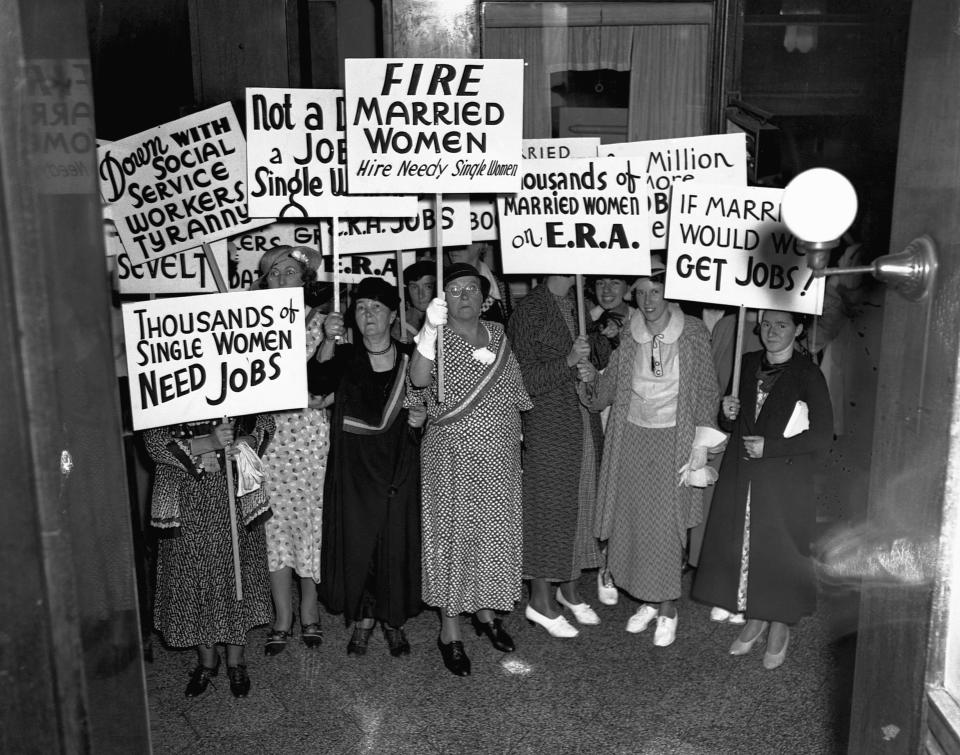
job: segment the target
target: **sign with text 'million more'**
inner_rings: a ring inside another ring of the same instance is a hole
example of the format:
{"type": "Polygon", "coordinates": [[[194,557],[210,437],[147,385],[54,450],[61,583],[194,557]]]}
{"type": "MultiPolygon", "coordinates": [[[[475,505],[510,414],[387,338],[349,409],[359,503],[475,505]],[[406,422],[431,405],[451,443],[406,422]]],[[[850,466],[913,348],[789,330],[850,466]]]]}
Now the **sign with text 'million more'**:
{"type": "Polygon", "coordinates": [[[762,309],[772,309],[819,315],[823,305],[824,279],[814,277],[797,242],[781,219],[780,206],[783,190],[757,187],[734,187],[690,184],[674,187],[670,219],[668,264],[665,283],[666,298],[762,309]]]}
{"type": "Polygon", "coordinates": [[[348,186],[351,193],[386,193],[392,191],[429,194],[446,193],[516,192],[519,187],[519,165],[521,152],[523,60],[407,59],[349,59],[345,60],[348,186]]]}
{"type": "Polygon", "coordinates": [[[122,243],[133,265],[199,246],[203,242],[223,238],[266,221],[250,221],[247,212],[245,180],[245,142],[231,105],[225,103],[98,148],[98,169],[103,200],[109,205],[122,243]]]}
{"type": "Polygon", "coordinates": [[[651,250],[666,250],[672,187],[693,181],[719,185],[746,186],[747,162],[745,135],[741,133],[601,145],[598,149],[601,155],[630,157],[631,173],[642,175],[647,192],[649,215],[649,245],[651,250]]]}
{"type": "Polygon", "coordinates": [[[416,199],[412,196],[347,195],[346,174],[346,138],[344,130],[343,91],[338,89],[305,89],[247,88],[246,93],[247,156],[247,179],[249,212],[252,217],[277,218],[300,218],[378,216],[408,217],[415,214],[416,199]]]}
{"type": "Polygon", "coordinates": [[[628,159],[607,157],[560,160],[522,160],[522,189],[517,194],[497,196],[503,272],[507,274],[604,274],[643,275],[650,270],[646,196],[643,177],[630,174],[628,159]]]}
{"type": "Polygon", "coordinates": [[[170,298],[148,302],[124,303],[122,309],[134,430],[219,417],[301,408],[307,406],[305,317],[302,288],[292,288],[170,298]]]}

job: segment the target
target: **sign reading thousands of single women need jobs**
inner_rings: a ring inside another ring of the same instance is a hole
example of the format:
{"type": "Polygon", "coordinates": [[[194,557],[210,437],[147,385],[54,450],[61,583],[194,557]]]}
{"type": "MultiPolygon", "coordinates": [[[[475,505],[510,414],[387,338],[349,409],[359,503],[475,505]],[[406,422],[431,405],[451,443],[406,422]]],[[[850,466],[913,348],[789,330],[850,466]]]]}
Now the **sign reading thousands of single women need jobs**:
{"type": "Polygon", "coordinates": [[[632,186],[628,159],[607,157],[560,160],[522,160],[522,189],[518,193],[497,196],[503,272],[509,274],[565,273],[640,275],[650,272],[647,227],[647,206],[643,180],[632,186]]]}
{"type": "Polygon", "coordinates": [[[386,193],[394,191],[429,194],[450,193],[516,192],[520,187],[519,166],[521,152],[523,60],[401,59],[347,59],[345,63],[348,184],[351,193],[386,193]]]}
{"type": "Polygon", "coordinates": [[[199,246],[203,242],[225,237],[262,224],[267,221],[251,221],[248,216],[245,182],[245,142],[231,105],[225,103],[98,148],[98,168],[102,198],[111,208],[120,238],[132,263],[136,264],[199,246]]]}
{"type": "Polygon", "coordinates": [[[782,221],[780,207],[783,190],[757,187],[733,187],[702,184],[679,184],[674,188],[669,232],[669,251],[664,294],[667,298],[762,309],[772,309],[819,315],[822,309],[825,279],[814,277],[796,240],[782,221]]]}
{"type": "Polygon", "coordinates": [[[306,407],[307,399],[303,289],[288,288],[170,298],[148,302],[124,303],[122,308],[133,424],[135,431],[180,422],[306,407]]]}
{"type": "Polygon", "coordinates": [[[669,217],[672,187],[693,181],[721,185],[746,186],[747,161],[745,135],[740,133],[601,145],[599,155],[630,157],[630,175],[635,176],[630,186],[639,187],[642,179],[646,191],[649,213],[649,245],[651,250],[662,250],[667,248],[667,228],[669,217]]]}
{"type": "Polygon", "coordinates": [[[276,218],[365,217],[410,217],[416,213],[416,198],[412,196],[347,195],[343,92],[338,89],[301,89],[247,88],[246,93],[248,211],[252,217],[276,218]]]}

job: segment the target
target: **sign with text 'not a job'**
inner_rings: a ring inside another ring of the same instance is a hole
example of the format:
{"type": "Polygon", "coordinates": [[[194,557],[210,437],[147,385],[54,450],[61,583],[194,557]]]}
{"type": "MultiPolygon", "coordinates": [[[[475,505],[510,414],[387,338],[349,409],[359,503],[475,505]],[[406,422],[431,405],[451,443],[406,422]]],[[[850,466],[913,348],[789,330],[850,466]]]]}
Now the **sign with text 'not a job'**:
{"type": "Polygon", "coordinates": [[[692,181],[721,185],[746,186],[747,161],[745,135],[741,133],[601,145],[598,150],[601,155],[630,157],[631,173],[641,175],[647,191],[649,215],[649,242],[651,250],[662,250],[667,248],[667,235],[672,187],[692,181]]]}
{"type": "Polygon", "coordinates": [[[225,103],[98,148],[98,169],[103,200],[109,204],[122,242],[134,265],[199,246],[202,242],[222,238],[265,223],[248,218],[245,182],[245,142],[231,105],[225,103]]]}
{"type": "Polygon", "coordinates": [[[678,184],[674,189],[669,234],[669,251],[665,285],[665,297],[706,303],[817,314],[821,314],[824,292],[824,278],[814,278],[806,263],[806,257],[781,219],[780,206],[783,190],[757,187],[734,187],[691,184],[678,184]]]}
{"type": "Polygon", "coordinates": [[[248,88],[246,93],[248,211],[252,217],[275,218],[312,218],[340,216],[413,216],[417,200],[412,196],[347,195],[346,174],[346,141],[343,118],[343,91],[338,89],[304,89],[248,88]]]}
{"type": "Polygon", "coordinates": [[[416,59],[349,59],[345,60],[348,186],[351,193],[445,193],[516,192],[519,187],[519,164],[521,152],[523,60],[416,59]]]}
{"type": "Polygon", "coordinates": [[[295,288],[192,296],[123,304],[122,309],[134,430],[219,417],[301,408],[307,404],[303,289],[295,288]]]}
{"type": "MultiPolygon", "coordinates": [[[[229,286],[230,290],[248,290],[259,276],[258,269],[259,261],[265,252],[277,246],[306,246],[316,249],[320,249],[321,237],[320,226],[315,223],[288,221],[279,221],[270,225],[255,229],[231,238],[228,242],[232,263],[230,267],[229,286]]],[[[356,284],[366,277],[374,276],[382,278],[394,286],[397,281],[396,251],[339,255],[339,279],[341,283],[356,284]]],[[[316,280],[323,282],[333,282],[333,256],[328,253],[322,257],[322,262],[316,280]]],[[[415,252],[403,252],[402,266],[412,264],[415,260],[415,252]]],[[[329,224],[324,223],[324,236],[328,236],[329,224]]]]}
{"type": "Polygon", "coordinates": [[[627,158],[584,158],[564,160],[522,160],[522,189],[517,194],[497,196],[503,271],[507,274],[602,274],[643,275],[650,271],[645,189],[642,180],[632,186],[627,158]]]}

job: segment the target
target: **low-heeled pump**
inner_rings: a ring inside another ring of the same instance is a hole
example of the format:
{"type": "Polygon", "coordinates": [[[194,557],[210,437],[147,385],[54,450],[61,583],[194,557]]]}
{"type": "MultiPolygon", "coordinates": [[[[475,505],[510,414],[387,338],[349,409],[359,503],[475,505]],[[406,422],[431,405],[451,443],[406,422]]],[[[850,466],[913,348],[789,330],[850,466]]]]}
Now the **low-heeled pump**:
{"type": "Polygon", "coordinates": [[[768,621],[761,624],[760,628],[753,637],[746,641],[741,640],[739,636],[734,640],[730,647],[729,654],[739,656],[744,655],[750,652],[756,642],[763,637],[768,627],[768,621]]]}
{"type": "Polygon", "coordinates": [[[438,636],[437,644],[441,654],[444,665],[453,674],[459,676],[468,676],[471,672],[471,665],[470,660],[465,651],[462,641],[455,640],[445,644],[438,636]]]}
{"type": "Polygon", "coordinates": [[[777,653],[770,652],[769,642],[763,658],[763,665],[765,669],[772,670],[781,666],[785,659],[790,638],[789,633],[785,639],[783,645],[777,653]]]}
{"type": "Polygon", "coordinates": [[[532,624],[538,624],[544,628],[551,636],[559,638],[570,638],[578,636],[579,631],[567,621],[565,617],[561,615],[551,619],[545,616],[534,609],[528,604],[525,610],[525,615],[528,621],[532,624]]]}
{"type": "Polygon", "coordinates": [[[484,635],[489,639],[493,647],[502,652],[513,652],[515,649],[515,644],[512,637],[504,630],[502,619],[496,618],[489,622],[482,622],[474,615],[472,620],[473,626],[478,637],[484,635]]]}

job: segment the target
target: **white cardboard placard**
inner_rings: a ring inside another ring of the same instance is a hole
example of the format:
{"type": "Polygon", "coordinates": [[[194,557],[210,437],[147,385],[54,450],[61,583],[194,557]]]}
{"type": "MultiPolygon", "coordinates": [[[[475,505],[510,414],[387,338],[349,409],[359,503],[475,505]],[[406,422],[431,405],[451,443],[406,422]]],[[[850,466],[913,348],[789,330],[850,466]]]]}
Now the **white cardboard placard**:
{"type": "Polygon", "coordinates": [[[343,90],[333,89],[246,88],[247,178],[249,210],[251,217],[274,218],[301,218],[375,216],[409,217],[416,213],[416,201],[414,196],[347,195],[346,174],[346,139],[343,121],[343,90]]]}
{"type": "Polygon", "coordinates": [[[428,194],[445,193],[515,192],[519,187],[519,157],[521,153],[523,60],[475,59],[346,59],[345,64],[348,186],[351,193],[379,193],[396,192],[428,194]]]}
{"type": "Polygon", "coordinates": [[[705,303],[787,311],[819,315],[823,307],[824,278],[814,278],[794,237],[780,218],[780,205],[783,189],[692,184],[678,184],[674,189],[670,219],[668,264],[665,283],[665,296],[670,299],[690,300],[705,303]]]}
{"type": "Polygon", "coordinates": [[[303,289],[295,288],[169,298],[122,304],[133,426],[136,431],[175,423],[306,407],[307,399],[303,289]]]}
{"type": "Polygon", "coordinates": [[[522,139],[522,159],[565,159],[573,157],[596,157],[601,143],[600,137],[569,137],[565,138],[533,139],[522,139]]]}
{"type": "Polygon", "coordinates": [[[495,197],[470,197],[470,219],[471,241],[497,241],[499,237],[497,221],[497,203],[495,197]]]}
{"type": "Polygon", "coordinates": [[[645,187],[643,180],[635,181],[628,175],[628,158],[601,158],[574,158],[566,160],[526,160],[522,161],[523,187],[518,194],[497,196],[503,272],[507,274],[605,274],[641,275],[650,272],[645,187]]]}
{"type": "MultiPolygon", "coordinates": [[[[134,266],[124,251],[117,254],[117,268],[118,290],[121,295],[143,295],[147,294],[168,295],[172,294],[181,295],[218,292],[216,281],[210,270],[203,249],[199,247],[177,254],[169,255],[134,266]]],[[[218,240],[209,244],[222,276],[227,276],[227,240],[218,240]]]]}

